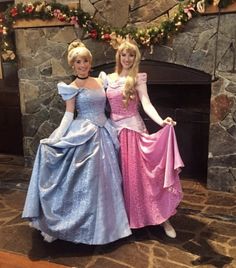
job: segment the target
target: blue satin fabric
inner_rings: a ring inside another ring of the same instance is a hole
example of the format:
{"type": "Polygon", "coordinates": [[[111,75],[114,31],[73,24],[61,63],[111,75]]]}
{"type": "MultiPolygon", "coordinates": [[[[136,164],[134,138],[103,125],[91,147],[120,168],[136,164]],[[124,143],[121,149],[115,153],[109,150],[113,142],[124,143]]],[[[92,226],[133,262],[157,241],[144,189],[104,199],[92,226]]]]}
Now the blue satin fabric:
{"type": "MultiPolygon", "coordinates": [[[[124,204],[121,185],[122,181],[117,158],[117,150],[119,147],[116,130],[112,126],[109,120],[107,120],[104,114],[105,100],[105,94],[104,90],[98,89],[91,90],[87,89],[77,89],[63,83],[58,83],[58,89],[64,101],[76,96],[76,108],[78,111],[78,117],[73,121],[65,135],[54,145],[40,144],[37,152],[22,217],[27,218],[33,223],[32,225],[43,232],[53,237],[77,243],[94,244],[105,244],[127,236],[131,234],[125,209],[124,204]]],[[[55,134],[57,130],[49,137],[49,141],[55,134]]]]}

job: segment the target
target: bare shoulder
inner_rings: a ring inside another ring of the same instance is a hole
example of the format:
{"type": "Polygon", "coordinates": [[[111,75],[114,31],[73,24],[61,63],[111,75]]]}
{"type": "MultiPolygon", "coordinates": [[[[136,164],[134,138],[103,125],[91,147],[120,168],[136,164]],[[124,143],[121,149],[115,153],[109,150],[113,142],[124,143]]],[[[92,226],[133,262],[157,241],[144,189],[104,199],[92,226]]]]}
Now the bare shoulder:
{"type": "Polygon", "coordinates": [[[89,81],[88,82],[89,87],[94,88],[102,88],[103,86],[103,84],[100,78],[90,77],[89,81]]]}
{"type": "Polygon", "coordinates": [[[101,85],[102,85],[102,82],[100,78],[96,77],[91,77],[91,79],[95,82],[93,83],[97,83],[101,85]]]}
{"type": "Polygon", "coordinates": [[[74,79],[69,85],[69,86],[76,87],[77,87],[77,85],[74,79]]]}

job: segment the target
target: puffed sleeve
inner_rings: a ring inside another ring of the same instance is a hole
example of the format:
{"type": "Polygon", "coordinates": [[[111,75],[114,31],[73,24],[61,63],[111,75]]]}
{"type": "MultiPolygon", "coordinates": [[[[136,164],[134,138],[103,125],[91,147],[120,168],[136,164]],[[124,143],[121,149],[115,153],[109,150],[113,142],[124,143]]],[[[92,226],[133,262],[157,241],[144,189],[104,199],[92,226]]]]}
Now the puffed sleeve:
{"type": "Polygon", "coordinates": [[[148,83],[147,82],[147,74],[145,73],[138,73],[137,78],[137,85],[140,85],[148,83]]]}
{"type": "Polygon", "coordinates": [[[79,89],[77,89],[71,86],[64,83],[65,82],[61,82],[57,84],[58,92],[62,97],[63,101],[64,99],[65,101],[70,99],[76,96],[81,90],[79,89]]]}
{"type": "Polygon", "coordinates": [[[107,74],[103,71],[102,70],[99,74],[98,78],[100,78],[102,80],[104,88],[107,88],[108,86],[108,79],[107,74]]]}

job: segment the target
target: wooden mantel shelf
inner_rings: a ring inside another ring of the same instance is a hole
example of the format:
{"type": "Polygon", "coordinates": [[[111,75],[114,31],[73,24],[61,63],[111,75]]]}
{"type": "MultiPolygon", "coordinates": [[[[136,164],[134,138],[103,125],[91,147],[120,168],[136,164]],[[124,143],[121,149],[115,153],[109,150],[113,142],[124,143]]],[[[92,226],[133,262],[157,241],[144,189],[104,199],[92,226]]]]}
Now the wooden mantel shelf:
{"type": "MultiPolygon", "coordinates": [[[[218,14],[219,12],[219,8],[216,6],[211,5],[211,6],[206,7],[206,9],[204,13],[202,13],[203,15],[218,14]]],[[[225,8],[220,9],[220,13],[235,13],[236,11],[236,3],[232,3],[234,4],[231,4],[225,8]]]]}
{"type": "Polygon", "coordinates": [[[29,20],[23,19],[17,20],[14,25],[13,28],[15,29],[30,28],[45,27],[62,26],[71,26],[71,24],[67,22],[62,22],[55,18],[54,18],[50,20],[34,19],[29,20]]]}

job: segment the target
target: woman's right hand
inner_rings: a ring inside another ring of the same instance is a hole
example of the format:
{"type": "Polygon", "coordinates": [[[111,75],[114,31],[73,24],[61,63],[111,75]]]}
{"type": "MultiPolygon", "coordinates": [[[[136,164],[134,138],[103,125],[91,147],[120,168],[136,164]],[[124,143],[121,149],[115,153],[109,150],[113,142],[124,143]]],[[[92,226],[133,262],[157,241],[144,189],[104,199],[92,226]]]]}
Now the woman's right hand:
{"type": "Polygon", "coordinates": [[[163,122],[163,126],[168,125],[172,125],[174,126],[178,123],[171,118],[172,117],[168,117],[164,119],[163,122]]]}

